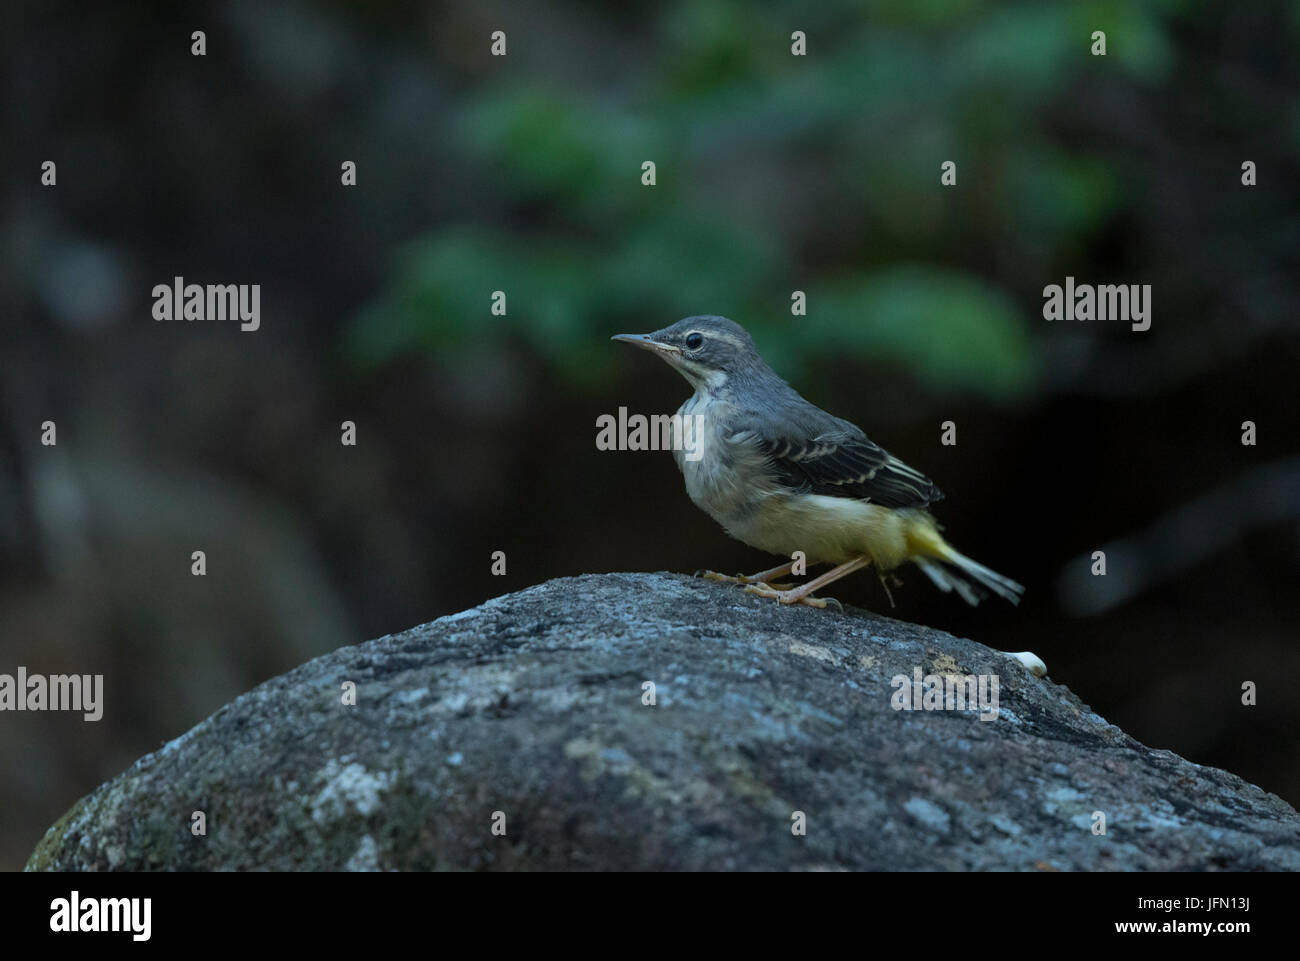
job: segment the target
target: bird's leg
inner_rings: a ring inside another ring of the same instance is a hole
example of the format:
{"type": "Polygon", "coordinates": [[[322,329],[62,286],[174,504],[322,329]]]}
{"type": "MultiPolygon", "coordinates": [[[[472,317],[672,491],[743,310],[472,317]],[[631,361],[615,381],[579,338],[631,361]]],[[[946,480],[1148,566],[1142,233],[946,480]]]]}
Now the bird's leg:
{"type": "Polygon", "coordinates": [[[739,574],[734,577],[711,571],[697,571],[695,575],[703,578],[730,583],[745,585],[761,583],[765,584],[777,577],[783,576],[791,572],[794,565],[794,560],[787,563],[753,575],[748,575],[739,574]]]}
{"type": "Polygon", "coordinates": [[[890,603],[891,609],[896,607],[891,591],[885,577],[885,573],[878,568],[877,572],[882,588],[883,588],[890,603]]]}
{"type": "Polygon", "coordinates": [[[870,557],[862,556],[846,562],[792,590],[778,590],[766,583],[746,586],[744,591],[758,596],[776,598],[780,603],[787,604],[801,603],[813,607],[824,608],[830,599],[826,599],[811,597],[812,592],[870,564],[870,557]]]}
{"type": "Polygon", "coordinates": [[[775,578],[784,576],[792,572],[795,562],[791,561],[768,570],[744,578],[746,583],[769,583],[775,578]]]}

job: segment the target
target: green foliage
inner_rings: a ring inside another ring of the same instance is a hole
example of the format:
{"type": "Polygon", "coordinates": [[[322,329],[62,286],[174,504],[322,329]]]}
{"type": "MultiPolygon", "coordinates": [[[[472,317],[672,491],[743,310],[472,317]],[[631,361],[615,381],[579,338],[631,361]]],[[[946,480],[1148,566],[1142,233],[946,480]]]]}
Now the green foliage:
{"type": "Polygon", "coordinates": [[[828,350],[846,350],[851,354],[892,362],[911,370],[936,391],[983,392],[999,400],[1019,396],[1033,386],[1034,363],[1025,319],[1010,298],[998,289],[976,279],[920,265],[905,265],[830,286],[820,299],[827,321],[816,328],[823,332],[817,341],[828,350]]]}
{"type": "Polygon", "coordinates": [[[1138,83],[1157,82],[1173,69],[1165,4],[1103,2],[1071,4],[895,3],[832,3],[795,18],[791,4],[750,5],[731,0],[680,1],[661,12],[657,45],[634,88],[541,87],[521,74],[492,86],[470,85],[446,130],[476,194],[462,223],[437,227],[397,257],[385,291],[356,318],[345,344],[349,358],[365,369],[414,352],[453,358],[460,347],[509,335],[575,378],[601,354],[599,345],[614,331],[654,329],[692,313],[723,313],[765,333],[781,353],[772,362],[794,379],[817,353],[902,368],[935,389],[1009,399],[1034,389],[1038,364],[1029,311],[1037,311],[1037,287],[1024,291],[1016,265],[1051,269],[1086,255],[1087,244],[1132,202],[1132,188],[1115,162],[1060,142],[1044,119],[1078,79],[1102,68],[1089,53],[1091,31],[1105,29],[1114,66],[1138,83]],[[790,23],[809,32],[809,57],[789,56],[790,23]],[[790,291],[809,291],[809,317],[789,317],[790,291]],[[940,164],[958,163],[958,187],[939,186],[940,164]],[[507,317],[488,313],[493,290],[508,293],[507,317]],[[641,163],[656,162],[658,185],[641,185],[641,163]]]}

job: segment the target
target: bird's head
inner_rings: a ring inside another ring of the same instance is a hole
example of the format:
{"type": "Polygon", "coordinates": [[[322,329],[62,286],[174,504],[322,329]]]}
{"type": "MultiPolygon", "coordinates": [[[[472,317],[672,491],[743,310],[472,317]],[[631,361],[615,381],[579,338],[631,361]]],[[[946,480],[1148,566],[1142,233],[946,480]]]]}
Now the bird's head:
{"type": "Polygon", "coordinates": [[[670,326],[649,334],[621,334],[611,338],[654,352],[684,376],[695,388],[715,389],[722,386],[733,375],[766,367],[749,334],[738,324],[722,316],[695,316],[683,319],[670,326]]]}

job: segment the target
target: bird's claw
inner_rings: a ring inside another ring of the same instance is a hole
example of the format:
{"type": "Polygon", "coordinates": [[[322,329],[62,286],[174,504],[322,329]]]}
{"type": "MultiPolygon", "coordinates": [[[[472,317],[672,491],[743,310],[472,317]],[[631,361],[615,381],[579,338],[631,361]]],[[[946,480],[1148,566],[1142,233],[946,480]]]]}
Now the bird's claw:
{"type": "Polygon", "coordinates": [[[843,605],[835,598],[820,598],[805,594],[800,594],[794,590],[787,590],[777,589],[788,585],[751,584],[744,586],[744,592],[757,596],[775,599],[780,603],[788,605],[793,604],[800,604],[824,610],[828,602],[832,602],[843,611],[843,605]]]}

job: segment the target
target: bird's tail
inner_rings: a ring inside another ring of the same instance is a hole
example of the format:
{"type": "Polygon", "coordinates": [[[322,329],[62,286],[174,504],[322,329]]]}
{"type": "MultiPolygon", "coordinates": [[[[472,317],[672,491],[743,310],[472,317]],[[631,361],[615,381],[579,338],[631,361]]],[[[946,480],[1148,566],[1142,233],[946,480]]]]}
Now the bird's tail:
{"type": "Polygon", "coordinates": [[[911,558],[940,590],[945,592],[956,591],[968,604],[977,605],[983,593],[977,588],[982,587],[1017,605],[1025,587],[1001,575],[957,551],[946,542],[929,516],[920,522],[909,525],[908,540],[912,553],[911,558]],[[950,566],[940,565],[936,560],[950,566]]]}

